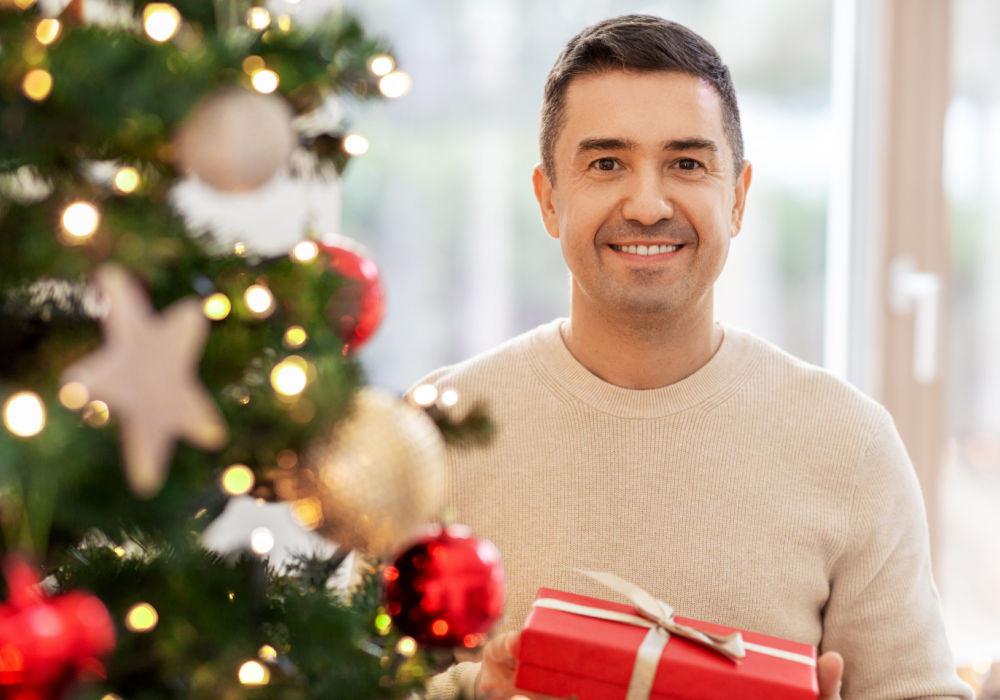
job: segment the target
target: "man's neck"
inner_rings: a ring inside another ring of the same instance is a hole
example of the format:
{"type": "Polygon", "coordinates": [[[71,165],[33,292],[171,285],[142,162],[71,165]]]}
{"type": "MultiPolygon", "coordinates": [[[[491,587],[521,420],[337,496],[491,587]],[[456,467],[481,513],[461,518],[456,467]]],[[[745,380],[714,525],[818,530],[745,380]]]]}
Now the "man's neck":
{"type": "Polygon", "coordinates": [[[664,314],[617,317],[613,319],[596,313],[584,306],[573,304],[570,319],[563,331],[563,339],[570,353],[592,373],[611,384],[630,389],[654,389],[673,384],[694,373],[708,362],[719,348],[723,338],[723,329],[714,323],[711,313],[686,316],[668,316],[664,314]]]}

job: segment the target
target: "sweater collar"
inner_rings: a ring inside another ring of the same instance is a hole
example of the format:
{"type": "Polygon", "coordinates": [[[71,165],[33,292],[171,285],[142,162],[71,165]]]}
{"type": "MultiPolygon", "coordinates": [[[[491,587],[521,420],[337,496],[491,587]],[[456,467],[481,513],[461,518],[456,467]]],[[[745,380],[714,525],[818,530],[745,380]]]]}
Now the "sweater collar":
{"type": "Polygon", "coordinates": [[[655,389],[628,389],[606,382],[592,373],[575,359],[564,343],[561,330],[568,320],[559,318],[539,328],[532,341],[533,356],[543,374],[562,389],[599,411],[624,418],[654,418],[682,411],[703,403],[711,403],[732,391],[744,382],[757,363],[754,348],[746,332],[725,326],[723,340],[718,350],[704,366],[679,382],[655,389]]]}

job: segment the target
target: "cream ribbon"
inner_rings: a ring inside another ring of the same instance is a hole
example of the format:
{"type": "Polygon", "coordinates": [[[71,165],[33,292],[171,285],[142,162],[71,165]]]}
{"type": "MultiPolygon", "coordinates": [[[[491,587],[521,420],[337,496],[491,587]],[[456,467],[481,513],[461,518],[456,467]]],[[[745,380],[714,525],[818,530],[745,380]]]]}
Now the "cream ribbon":
{"type": "Polygon", "coordinates": [[[673,608],[639,587],[611,573],[576,570],[622,594],[634,604],[637,615],[587,606],[551,598],[543,598],[535,600],[533,606],[650,628],[638,650],[625,700],[648,700],[661,656],[672,633],[712,650],[737,663],[745,657],[747,649],[763,654],[812,666],[816,665],[814,659],[808,656],[744,641],[740,632],[723,635],[709,633],[675,622],[673,608]]]}

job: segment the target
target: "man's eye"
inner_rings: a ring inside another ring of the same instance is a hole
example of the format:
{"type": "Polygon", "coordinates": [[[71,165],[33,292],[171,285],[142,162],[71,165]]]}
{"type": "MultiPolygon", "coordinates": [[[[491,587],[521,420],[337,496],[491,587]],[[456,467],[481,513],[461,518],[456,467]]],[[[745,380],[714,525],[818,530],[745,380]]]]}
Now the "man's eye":
{"type": "Polygon", "coordinates": [[[687,158],[683,158],[685,159],[680,159],[677,163],[678,167],[683,170],[687,170],[691,171],[696,170],[702,167],[701,163],[695,160],[687,158]]]}
{"type": "Polygon", "coordinates": [[[592,163],[592,167],[601,171],[612,171],[616,169],[618,165],[617,160],[613,158],[600,158],[592,163]]]}

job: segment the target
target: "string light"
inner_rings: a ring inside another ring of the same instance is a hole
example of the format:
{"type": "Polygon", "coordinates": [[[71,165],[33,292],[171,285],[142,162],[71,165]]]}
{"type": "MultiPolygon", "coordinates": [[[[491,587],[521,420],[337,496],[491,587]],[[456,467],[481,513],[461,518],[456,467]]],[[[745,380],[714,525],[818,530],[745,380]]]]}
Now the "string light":
{"type": "Polygon", "coordinates": [[[286,347],[296,349],[302,347],[308,339],[308,335],[302,326],[295,325],[289,327],[285,332],[283,338],[283,342],[286,347]]]}
{"type": "Polygon", "coordinates": [[[155,2],[147,4],[143,10],[144,28],[147,35],[153,40],[161,43],[167,41],[176,34],[180,26],[181,16],[177,9],[168,3],[155,2]]]}
{"type": "Polygon", "coordinates": [[[425,407],[433,405],[437,399],[438,393],[437,389],[432,385],[426,383],[415,388],[411,395],[413,400],[417,405],[425,407]]]}
{"type": "Polygon", "coordinates": [[[395,67],[395,63],[391,56],[382,54],[372,58],[369,62],[369,68],[374,75],[381,77],[387,75],[393,71],[395,67]]]}
{"type": "Polygon", "coordinates": [[[241,464],[233,464],[226,468],[223,473],[221,479],[222,489],[228,494],[233,496],[246,494],[251,491],[255,483],[255,479],[253,471],[245,465],[241,464]]]}
{"type": "Polygon", "coordinates": [[[14,394],[5,403],[3,409],[3,416],[4,424],[11,433],[20,437],[32,437],[41,432],[45,425],[46,420],[44,406],[40,397],[33,392],[23,391],[14,394]]]}
{"type": "Polygon", "coordinates": [[[238,672],[238,677],[242,685],[266,685],[270,679],[270,671],[263,665],[253,659],[242,664],[238,672]]]}
{"type": "Polygon", "coordinates": [[[263,660],[268,661],[274,661],[277,657],[277,651],[270,645],[265,644],[258,649],[258,657],[263,660]]]}
{"type": "Polygon", "coordinates": [[[247,22],[250,27],[255,30],[264,30],[271,24],[271,17],[269,12],[265,7],[255,6],[248,11],[247,18],[247,22]]]}
{"type": "Polygon", "coordinates": [[[343,148],[345,152],[352,156],[359,156],[365,154],[369,149],[369,141],[363,136],[359,134],[348,134],[343,141],[343,148]]]}
{"type": "Polygon", "coordinates": [[[397,653],[407,658],[412,656],[415,654],[417,647],[417,643],[412,637],[404,636],[397,642],[396,649],[397,653]]]}
{"type": "Polygon", "coordinates": [[[379,82],[379,89],[385,97],[392,99],[398,98],[408,93],[412,86],[412,80],[409,75],[400,71],[393,71],[382,77],[379,82]]]}
{"type": "Polygon", "coordinates": [[[110,420],[110,410],[108,404],[99,400],[95,400],[89,402],[84,409],[82,416],[84,421],[92,427],[98,428],[106,426],[110,420]]]}
{"type": "Polygon", "coordinates": [[[271,384],[275,391],[283,396],[292,397],[297,396],[303,392],[308,382],[307,374],[308,364],[304,359],[296,355],[292,355],[279,362],[272,370],[270,377],[271,384]]]}
{"type": "Polygon", "coordinates": [[[252,284],[245,290],[243,299],[247,307],[253,315],[259,318],[265,318],[271,315],[274,309],[274,298],[271,292],[266,286],[259,284],[252,284]]]}
{"type": "Polygon", "coordinates": [[[318,256],[319,248],[315,242],[310,240],[306,240],[300,242],[293,247],[291,255],[293,259],[299,262],[309,262],[313,260],[318,256]]]}
{"type": "Polygon", "coordinates": [[[262,527],[258,527],[251,532],[250,539],[250,546],[253,551],[261,555],[269,553],[273,549],[275,542],[273,534],[268,528],[262,527]]]}
{"type": "Polygon", "coordinates": [[[140,181],[140,176],[138,170],[130,166],[125,166],[118,170],[114,177],[113,182],[116,191],[122,194],[128,194],[132,193],[138,188],[140,181]]]}
{"type": "Polygon", "coordinates": [[[78,410],[84,407],[89,400],[89,392],[86,386],[79,382],[68,382],[61,387],[58,393],[58,401],[66,408],[72,410],[78,410]]]}
{"type": "Polygon", "coordinates": [[[50,18],[46,18],[39,21],[35,30],[35,36],[39,43],[46,45],[52,44],[58,37],[61,31],[61,24],[58,19],[50,18]]]}
{"type": "Polygon", "coordinates": [[[36,102],[40,102],[47,98],[51,92],[53,85],[53,79],[50,73],[43,69],[37,68],[28,72],[25,76],[22,82],[22,91],[28,98],[36,102]]]}
{"type": "Polygon", "coordinates": [[[229,314],[231,310],[231,303],[228,296],[220,292],[216,292],[205,298],[203,305],[203,312],[205,316],[211,320],[217,321],[225,319],[229,314]]]}
{"type": "Polygon", "coordinates": [[[291,469],[298,465],[298,456],[293,450],[287,449],[283,449],[276,455],[276,462],[279,467],[283,469],[291,469]]]}
{"type": "Polygon", "coordinates": [[[125,621],[126,626],[130,631],[139,633],[148,632],[154,629],[158,623],[158,614],[155,608],[148,603],[142,602],[131,607],[126,614],[125,621]]]}
{"type": "Polygon", "coordinates": [[[61,221],[63,228],[71,237],[71,241],[83,241],[95,233],[100,221],[100,216],[96,207],[88,202],[79,201],[71,204],[64,210],[61,221]]]}
{"type": "Polygon", "coordinates": [[[269,69],[262,69],[254,72],[251,76],[251,82],[255,90],[263,94],[269,94],[274,92],[277,88],[280,82],[277,73],[269,69]]]}

